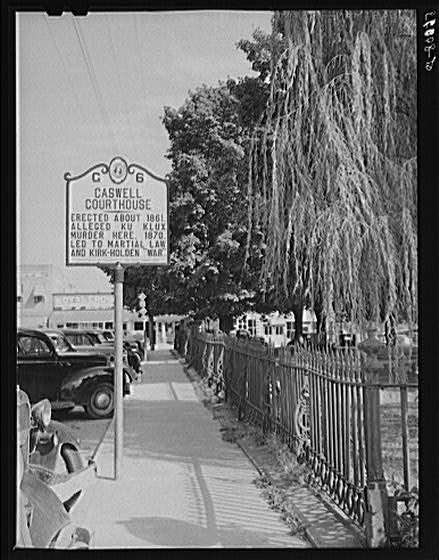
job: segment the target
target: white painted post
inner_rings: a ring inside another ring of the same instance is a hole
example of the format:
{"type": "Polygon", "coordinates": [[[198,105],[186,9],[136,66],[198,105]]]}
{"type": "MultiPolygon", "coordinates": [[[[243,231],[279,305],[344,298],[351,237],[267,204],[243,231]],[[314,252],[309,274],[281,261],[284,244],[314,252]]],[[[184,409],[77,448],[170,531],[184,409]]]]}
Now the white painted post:
{"type": "Polygon", "coordinates": [[[146,304],[146,295],[142,292],[138,295],[139,305],[139,315],[142,319],[144,332],[143,331],[144,337],[143,336],[144,357],[144,361],[147,361],[147,342],[148,340],[146,332],[145,317],[147,315],[146,304]]]}
{"type": "Polygon", "coordinates": [[[123,292],[124,270],[123,266],[117,262],[114,273],[115,307],[115,362],[114,377],[115,405],[114,412],[115,416],[114,435],[114,477],[117,479],[121,469],[123,454],[123,386],[124,382],[123,369],[123,292]]]}

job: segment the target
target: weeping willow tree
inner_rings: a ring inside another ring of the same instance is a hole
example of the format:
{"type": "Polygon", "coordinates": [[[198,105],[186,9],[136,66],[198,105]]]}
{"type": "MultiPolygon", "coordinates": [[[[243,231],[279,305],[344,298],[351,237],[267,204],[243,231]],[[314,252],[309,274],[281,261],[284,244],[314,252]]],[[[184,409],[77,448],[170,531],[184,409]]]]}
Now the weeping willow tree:
{"type": "Polygon", "coordinates": [[[338,316],[361,325],[368,321],[382,321],[391,316],[397,320],[416,321],[417,313],[416,43],[414,11],[384,11],[280,12],[273,18],[273,35],[283,34],[285,49],[271,64],[271,90],[265,113],[254,136],[249,169],[249,230],[264,231],[265,255],[262,274],[263,289],[280,307],[294,309],[298,319],[304,305],[313,306],[320,318],[332,321],[338,316]]]}

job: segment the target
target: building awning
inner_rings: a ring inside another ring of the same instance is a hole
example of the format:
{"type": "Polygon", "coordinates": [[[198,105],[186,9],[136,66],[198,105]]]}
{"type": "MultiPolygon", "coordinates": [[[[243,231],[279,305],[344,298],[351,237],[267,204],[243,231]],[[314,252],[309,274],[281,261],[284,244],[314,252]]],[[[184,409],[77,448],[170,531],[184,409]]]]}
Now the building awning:
{"type": "MultiPolygon", "coordinates": [[[[71,323],[89,323],[110,322],[114,322],[114,312],[112,309],[104,310],[80,310],[54,311],[50,314],[49,320],[52,325],[71,323]]],[[[162,315],[154,317],[155,322],[165,322],[169,323],[179,321],[185,316],[178,315],[162,315]]],[[[142,321],[137,312],[136,312],[125,309],[123,311],[123,321],[126,322],[132,321],[137,322],[142,321]]],[[[147,322],[148,318],[146,315],[145,319],[147,322]]]]}
{"type": "Polygon", "coordinates": [[[170,323],[175,322],[179,322],[188,316],[185,315],[167,314],[165,315],[161,315],[154,317],[154,320],[158,322],[170,323]]]}
{"type": "MultiPolygon", "coordinates": [[[[53,311],[50,316],[50,321],[52,325],[60,324],[73,323],[108,322],[114,321],[114,310],[71,310],[69,311],[53,311]]],[[[126,321],[131,319],[131,313],[125,310],[123,311],[123,320],[126,321]]]]}

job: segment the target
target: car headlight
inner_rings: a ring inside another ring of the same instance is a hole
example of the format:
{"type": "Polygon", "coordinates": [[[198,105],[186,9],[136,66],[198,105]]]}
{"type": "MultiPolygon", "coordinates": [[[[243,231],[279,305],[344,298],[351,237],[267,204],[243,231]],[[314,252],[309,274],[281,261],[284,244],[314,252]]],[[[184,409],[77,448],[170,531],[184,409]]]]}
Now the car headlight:
{"type": "Polygon", "coordinates": [[[51,420],[51,405],[48,399],[44,399],[36,403],[32,408],[32,418],[37,424],[41,425],[46,429],[49,425],[51,420]]]}

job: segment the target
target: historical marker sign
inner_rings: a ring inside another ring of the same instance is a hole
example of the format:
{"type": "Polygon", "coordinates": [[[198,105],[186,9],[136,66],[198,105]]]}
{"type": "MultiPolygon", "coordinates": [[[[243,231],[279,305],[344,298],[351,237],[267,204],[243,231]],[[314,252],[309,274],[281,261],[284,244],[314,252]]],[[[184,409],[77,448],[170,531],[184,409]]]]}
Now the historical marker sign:
{"type": "Polygon", "coordinates": [[[145,168],[137,164],[129,164],[121,157],[114,157],[109,164],[98,164],[78,176],[64,175],[67,187],[66,248],[66,265],[71,266],[84,266],[101,264],[144,265],[159,265],[168,264],[169,245],[168,230],[168,190],[166,180],[156,176],[145,168]]]}

